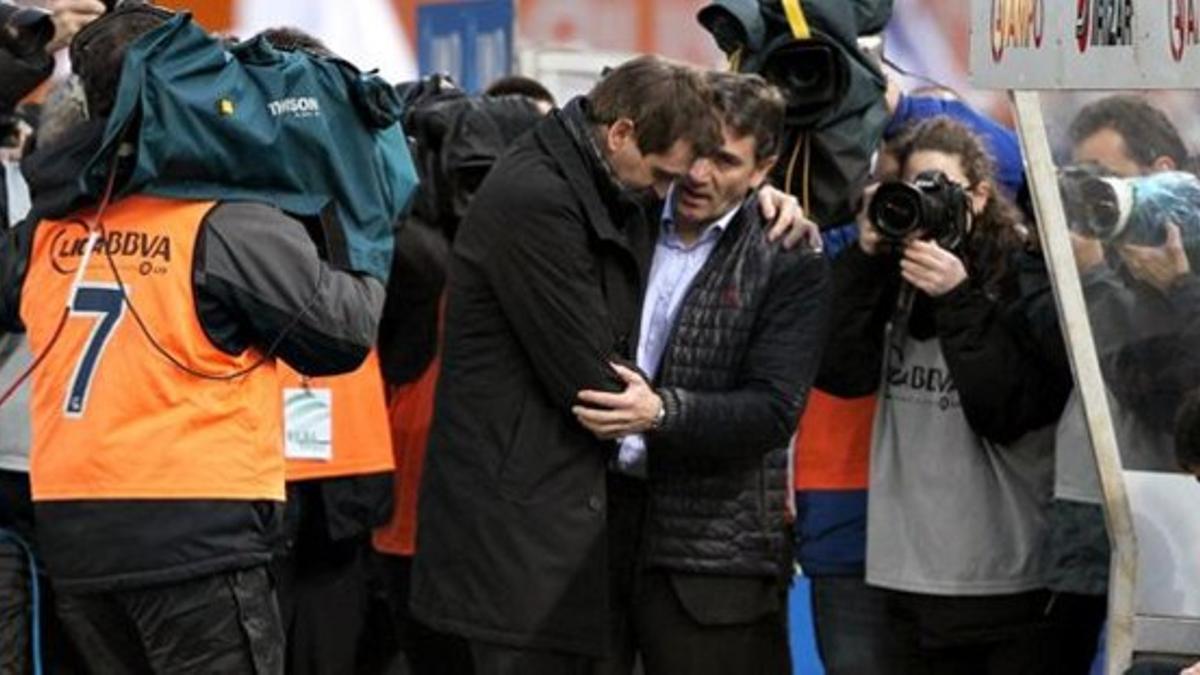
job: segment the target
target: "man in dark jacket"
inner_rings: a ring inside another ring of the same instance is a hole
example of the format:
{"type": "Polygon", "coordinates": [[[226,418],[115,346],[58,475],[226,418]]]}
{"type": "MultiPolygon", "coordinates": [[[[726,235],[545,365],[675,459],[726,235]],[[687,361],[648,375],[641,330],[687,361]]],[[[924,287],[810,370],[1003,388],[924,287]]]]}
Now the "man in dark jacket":
{"type": "Polygon", "coordinates": [[[30,346],[44,359],[33,373],[33,488],[39,545],[59,597],[57,610],[94,672],[282,672],[282,633],[268,563],[282,533],[283,457],[279,450],[279,393],[273,358],[277,356],[307,375],[331,374],[356,368],[372,344],[384,292],[381,282],[330,268],[301,224],[266,204],[197,203],[132,195],[97,207],[78,191],[78,166],[99,147],[127,45],[166,20],[163,11],[139,5],[117,10],[89,27],[82,80],[93,119],[70,130],[58,143],[38,149],[27,165],[34,201],[31,219],[0,240],[0,330],[28,330],[30,346]]]}
{"type": "Polygon", "coordinates": [[[569,412],[579,390],[618,391],[623,387],[607,362],[629,357],[651,231],[645,224],[631,191],[654,187],[663,193],[672,180],[686,172],[694,157],[715,147],[720,134],[706,86],[698,72],[644,56],[614,69],[590,93],[551,115],[518,141],[485,179],[456,238],[449,285],[443,362],[422,486],[411,604],[417,618],[437,629],[468,637],[478,673],[583,673],[608,650],[608,609],[605,475],[610,449],[579,426],[569,412]]]}
{"type": "Polygon", "coordinates": [[[636,364],[654,383],[632,369],[613,364],[628,385],[622,394],[581,391],[575,413],[582,424],[602,439],[621,439],[610,494],[610,510],[625,514],[625,533],[637,549],[627,573],[613,581],[631,594],[618,597],[630,610],[619,664],[606,672],[631,672],[635,653],[640,650],[646,673],[790,673],[786,618],[791,559],[786,513],[790,495],[789,440],[817,370],[827,325],[830,275],[823,257],[807,248],[787,251],[769,242],[760,224],[755,193],[777,159],[785,105],[781,93],[758,76],[713,73],[710,78],[723,120],[724,146],[710,158],[701,159],[675,185],[665,207],[641,316],[636,364]]]}

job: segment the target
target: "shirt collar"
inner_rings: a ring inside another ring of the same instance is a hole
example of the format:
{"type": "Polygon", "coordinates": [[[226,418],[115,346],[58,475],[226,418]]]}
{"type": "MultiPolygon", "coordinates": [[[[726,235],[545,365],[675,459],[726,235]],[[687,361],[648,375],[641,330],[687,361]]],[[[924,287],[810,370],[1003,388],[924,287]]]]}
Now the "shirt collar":
{"type": "MultiPolygon", "coordinates": [[[[661,216],[661,224],[664,235],[676,235],[674,211],[676,184],[673,183],[668,191],[661,216]]],[[[712,232],[718,237],[725,232],[742,205],[740,202],[719,218],[705,226],[698,241],[702,241],[708,238],[712,232]]]]}

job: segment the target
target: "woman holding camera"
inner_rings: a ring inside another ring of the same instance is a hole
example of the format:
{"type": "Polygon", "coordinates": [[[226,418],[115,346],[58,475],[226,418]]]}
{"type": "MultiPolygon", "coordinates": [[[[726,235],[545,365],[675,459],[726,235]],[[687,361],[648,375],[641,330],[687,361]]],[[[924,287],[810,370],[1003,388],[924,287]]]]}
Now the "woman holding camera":
{"type": "Polygon", "coordinates": [[[994,190],[994,167],[979,139],[960,123],[943,117],[924,120],[892,145],[905,186],[893,182],[868,190],[867,203],[859,217],[860,241],[836,261],[834,326],[817,386],[848,398],[878,391],[879,403],[873,430],[868,518],[867,583],[883,589],[895,673],[1044,673],[1046,640],[1044,622],[1049,596],[1042,589],[1041,547],[1053,472],[1053,452],[1048,433],[1028,434],[1055,422],[1071,386],[1070,375],[1042,362],[1021,312],[1023,274],[1040,266],[1026,251],[1026,235],[1015,208],[994,190]]]}

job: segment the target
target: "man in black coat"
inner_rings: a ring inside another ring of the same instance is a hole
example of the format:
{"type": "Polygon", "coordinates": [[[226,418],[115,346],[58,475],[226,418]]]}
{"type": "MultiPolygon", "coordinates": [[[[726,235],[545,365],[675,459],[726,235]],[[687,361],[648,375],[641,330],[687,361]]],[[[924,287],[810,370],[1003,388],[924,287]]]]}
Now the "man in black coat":
{"type": "MultiPolygon", "coordinates": [[[[415,616],[436,629],[469,638],[478,673],[585,673],[609,653],[610,612],[607,468],[616,448],[590,435],[570,414],[579,390],[620,391],[625,385],[608,363],[631,359],[642,290],[654,239],[639,198],[652,187],[659,196],[700,157],[719,146],[720,128],[704,78],[691,69],[644,56],[616,68],[585,97],[573,100],[518,141],[483,182],[455,242],[448,293],[443,362],[421,492],[411,605],[415,616]]],[[[762,210],[768,219],[779,209],[776,233],[796,218],[794,202],[772,199],[762,210]]]]}
{"type": "Polygon", "coordinates": [[[644,56],[614,69],[590,93],[551,115],[515,144],[484,181],[457,236],[451,264],[443,359],[421,492],[411,603],[415,616],[432,627],[469,638],[478,673],[582,673],[607,652],[606,467],[612,450],[578,425],[569,412],[581,389],[619,391],[623,385],[606,364],[629,357],[651,231],[644,223],[633,191],[655,187],[661,192],[719,140],[719,129],[702,76],[691,69],[644,56]]]}
{"type": "Polygon", "coordinates": [[[664,210],[642,311],[636,370],[613,364],[628,386],[621,394],[584,390],[574,411],[582,424],[602,439],[619,439],[619,453],[610,485],[610,503],[634,549],[627,567],[613,580],[628,617],[617,625],[618,647],[610,673],[629,673],[639,651],[646,674],[791,673],[786,615],[791,566],[787,511],[790,497],[789,440],[817,371],[828,322],[830,283],[825,259],[810,249],[787,250],[770,242],[759,222],[756,192],[778,157],[785,105],[781,92],[758,76],[714,73],[709,76],[723,121],[724,146],[710,158],[699,160],[673,188],[664,210]]]}

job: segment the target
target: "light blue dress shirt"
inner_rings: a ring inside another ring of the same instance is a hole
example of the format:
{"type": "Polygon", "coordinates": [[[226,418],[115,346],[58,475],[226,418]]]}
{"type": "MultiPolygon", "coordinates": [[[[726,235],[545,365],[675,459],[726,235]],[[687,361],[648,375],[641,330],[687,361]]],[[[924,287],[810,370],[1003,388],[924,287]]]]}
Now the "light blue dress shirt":
{"type": "MultiPolygon", "coordinates": [[[[706,262],[738,210],[740,204],[706,227],[698,239],[689,245],[682,241],[676,229],[673,216],[674,204],[674,188],[667,197],[661,219],[661,231],[656,245],[646,292],[643,303],[636,361],[639,368],[652,379],[656,378],[662,357],[684,299],[695,278],[706,262]]],[[[621,440],[616,468],[620,472],[639,477],[646,477],[646,445],[642,434],[625,437],[621,440]]]]}

